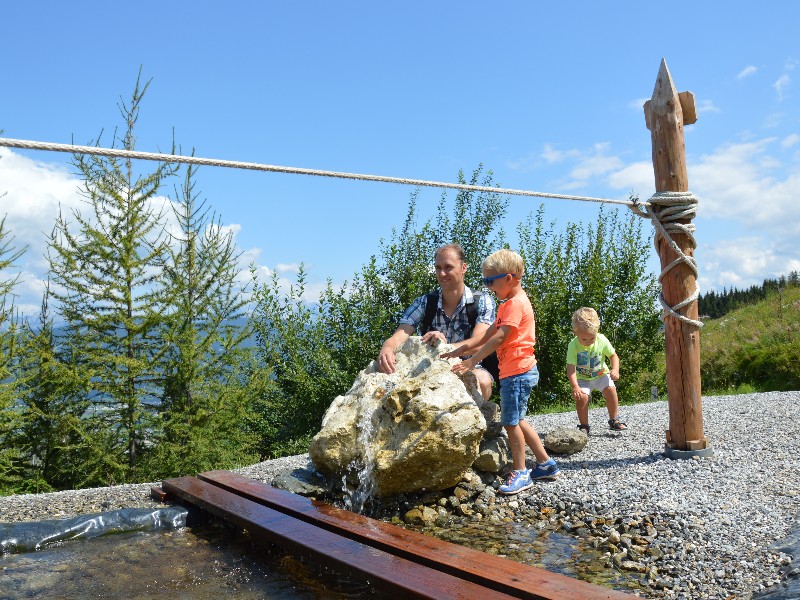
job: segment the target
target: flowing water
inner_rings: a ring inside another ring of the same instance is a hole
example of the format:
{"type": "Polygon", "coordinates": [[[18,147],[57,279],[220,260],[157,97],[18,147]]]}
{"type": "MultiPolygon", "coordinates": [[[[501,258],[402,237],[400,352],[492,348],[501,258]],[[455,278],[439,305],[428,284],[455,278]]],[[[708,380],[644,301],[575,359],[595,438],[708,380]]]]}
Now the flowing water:
{"type": "Polygon", "coordinates": [[[57,598],[61,600],[100,598],[115,600],[164,598],[194,600],[216,599],[234,593],[237,600],[260,599],[350,599],[371,598],[375,595],[365,580],[354,577],[344,577],[310,561],[296,559],[278,548],[255,544],[246,534],[220,523],[211,524],[165,532],[126,533],[60,543],[36,552],[0,556],[0,600],[14,600],[26,598],[57,598]]]}
{"type": "Polygon", "coordinates": [[[505,556],[511,560],[603,586],[631,592],[642,589],[642,575],[608,568],[599,551],[579,538],[556,531],[541,529],[529,523],[519,522],[495,524],[478,521],[425,530],[422,532],[444,540],[491,554],[505,556]]]}

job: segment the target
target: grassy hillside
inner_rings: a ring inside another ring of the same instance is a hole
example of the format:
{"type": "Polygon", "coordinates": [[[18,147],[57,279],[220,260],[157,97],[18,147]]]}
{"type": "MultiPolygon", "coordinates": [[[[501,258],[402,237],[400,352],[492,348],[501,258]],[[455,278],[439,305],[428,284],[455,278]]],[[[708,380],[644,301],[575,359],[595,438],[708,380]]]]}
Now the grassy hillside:
{"type": "Polygon", "coordinates": [[[706,321],[701,333],[701,365],[703,394],[757,391],[800,390],[800,288],[795,287],[769,294],[765,300],[732,311],[720,318],[706,321]]]}

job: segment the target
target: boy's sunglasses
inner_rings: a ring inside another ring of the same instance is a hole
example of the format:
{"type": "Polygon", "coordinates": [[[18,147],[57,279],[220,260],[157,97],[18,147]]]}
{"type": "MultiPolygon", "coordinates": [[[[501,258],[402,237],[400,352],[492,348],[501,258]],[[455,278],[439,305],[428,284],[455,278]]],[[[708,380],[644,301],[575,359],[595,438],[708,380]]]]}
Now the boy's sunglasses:
{"type": "Polygon", "coordinates": [[[495,280],[506,277],[508,275],[512,275],[513,278],[517,274],[509,273],[503,273],[490,277],[486,277],[482,279],[482,283],[487,287],[491,287],[492,284],[495,280]]]}

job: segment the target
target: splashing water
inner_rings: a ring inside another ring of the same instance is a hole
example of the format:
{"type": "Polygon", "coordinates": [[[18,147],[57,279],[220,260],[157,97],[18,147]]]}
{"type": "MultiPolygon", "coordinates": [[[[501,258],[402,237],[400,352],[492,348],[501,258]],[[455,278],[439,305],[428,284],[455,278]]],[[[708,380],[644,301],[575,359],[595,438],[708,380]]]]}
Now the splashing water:
{"type": "MultiPolygon", "coordinates": [[[[344,494],[344,504],[348,510],[362,514],[372,514],[377,508],[374,504],[375,481],[374,477],[375,461],[372,450],[372,442],[376,428],[377,412],[379,406],[362,398],[358,425],[357,448],[360,454],[348,466],[347,472],[342,476],[342,490],[344,494]],[[350,480],[356,485],[354,489],[349,484],[350,480]]],[[[391,381],[385,381],[383,385],[376,390],[373,399],[381,399],[397,385],[391,381]]]]}

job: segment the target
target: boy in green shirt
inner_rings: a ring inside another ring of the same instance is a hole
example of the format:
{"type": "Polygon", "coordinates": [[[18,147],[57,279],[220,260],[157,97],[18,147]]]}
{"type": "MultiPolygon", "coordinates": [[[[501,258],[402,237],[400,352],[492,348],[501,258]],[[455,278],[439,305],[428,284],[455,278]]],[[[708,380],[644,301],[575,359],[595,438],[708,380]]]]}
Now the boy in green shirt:
{"type": "Polygon", "coordinates": [[[619,379],[619,358],[609,340],[599,332],[600,322],[598,314],[593,308],[583,307],[574,312],[572,319],[574,337],[569,344],[567,352],[567,373],[572,389],[572,396],[575,401],[579,422],[578,428],[588,433],[590,429],[588,411],[591,390],[599,390],[603,394],[608,412],[610,430],[621,431],[627,429],[627,424],[620,420],[618,413],[618,398],[614,382],[619,379]],[[611,368],[606,364],[606,358],[610,360],[611,368]]]}

